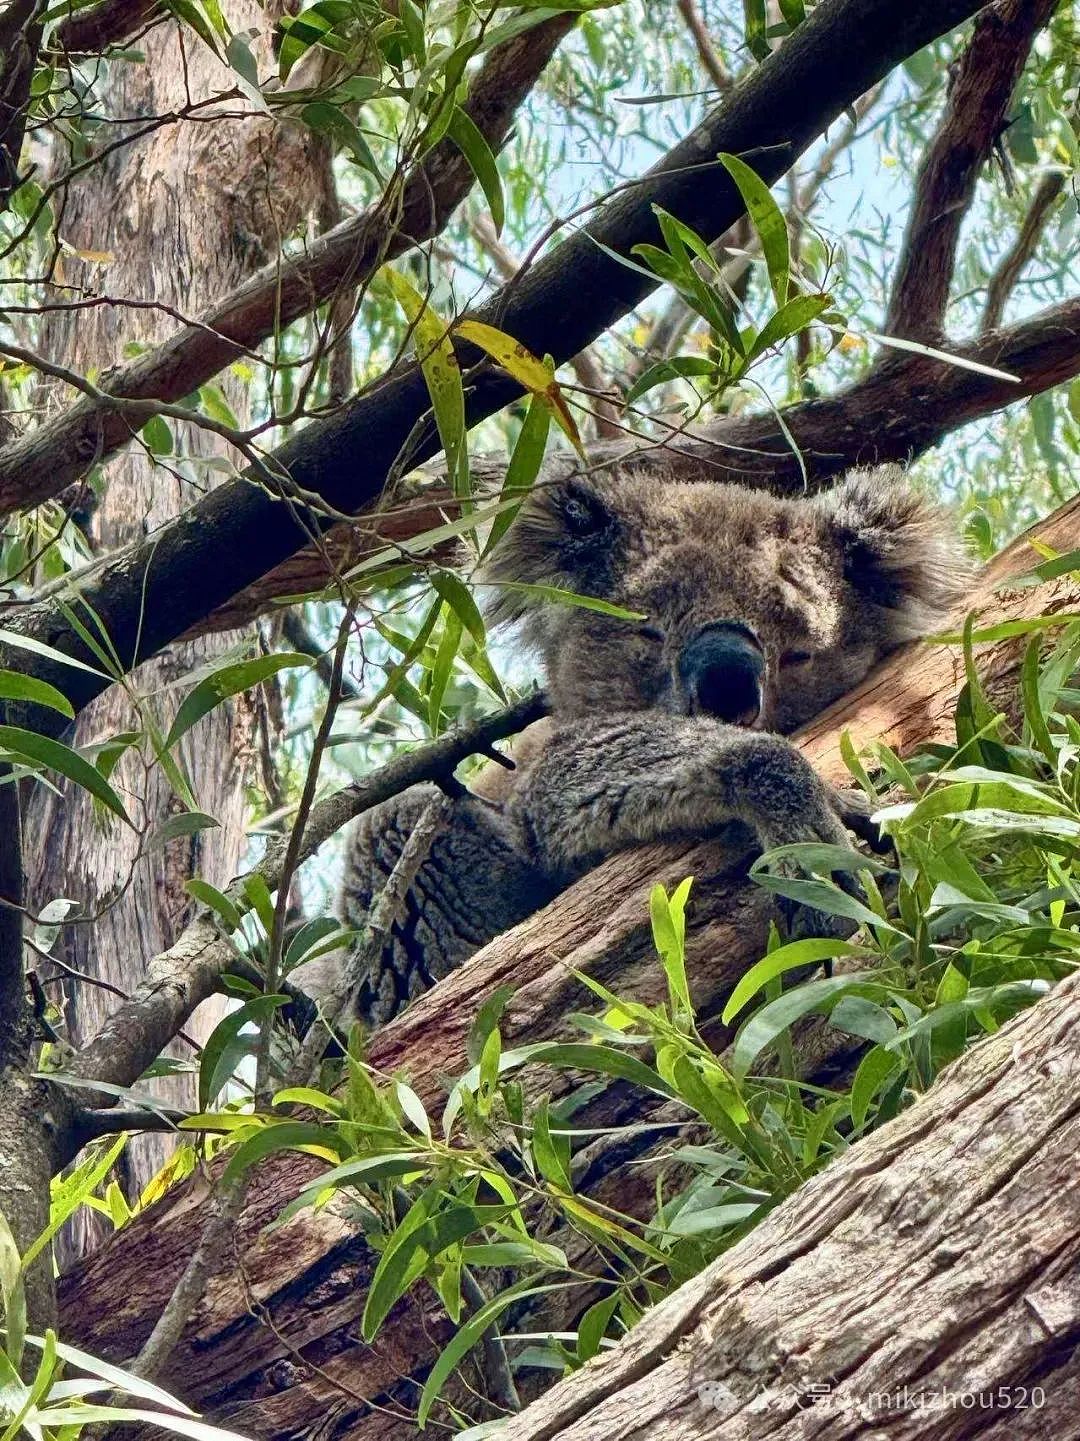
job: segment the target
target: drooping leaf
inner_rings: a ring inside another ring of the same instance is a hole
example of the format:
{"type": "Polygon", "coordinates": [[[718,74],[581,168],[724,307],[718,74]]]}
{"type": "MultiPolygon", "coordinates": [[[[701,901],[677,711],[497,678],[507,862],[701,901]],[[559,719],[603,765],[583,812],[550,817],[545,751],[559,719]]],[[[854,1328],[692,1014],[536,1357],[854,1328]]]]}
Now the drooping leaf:
{"type": "Polygon", "coordinates": [[[90,793],[127,824],[131,824],[120,798],[98,769],[76,751],[60,742],[19,727],[0,724],[0,747],[17,759],[32,766],[43,766],[62,775],[90,793]]]}
{"type": "Polygon", "coordinates": [[[455,325],[455,333],[485,351],[525,389],[542,400],[579,454],[584,458],[584,450],[577,426],[551,370],[522,344],[496,328],[478,321],[464,320],[455,325]]]}
{"type": "Polygon", "coordinates": [[[165,741],[165,748],[169,749],[201,719],[224,700],[251,688],[284,670],[312,666],[311,656],[288,652],[255,657],[245,661],[229,663],[201,681],[186,697],[179,709],[165,741]]]}

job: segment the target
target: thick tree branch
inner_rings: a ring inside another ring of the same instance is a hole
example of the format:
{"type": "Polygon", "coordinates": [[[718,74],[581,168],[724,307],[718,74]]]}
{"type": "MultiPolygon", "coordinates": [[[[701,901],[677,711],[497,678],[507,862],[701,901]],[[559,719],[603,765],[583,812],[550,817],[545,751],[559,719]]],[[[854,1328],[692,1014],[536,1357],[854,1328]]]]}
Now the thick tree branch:
{"type": "MultiPolygon", "coordinates": [[[[401,1378],[423,1374],[448,1332],[430,1307],[399,1307],[390,1336],[368,1348],[356,1340],[356,1320],[377,1258],[349,1218],[333,1208],[295,1218],[284,1233],[263,1230],[321,1165],[305,1157],[271,1161],[257,1176],[238,1236],[245,1274],[256,1285],[267,1330],[250,1308],[250,1294],[233,1276],[220,1276],[213,1303],[185,1331],[170,1369],[189,1401],[268,1441],[292,1435],[315,1406],[333,1409],[337,1437],[397,1441],[414,1434],[396,1404],[414,1402],[415,1394],[401,1378]]],[[[510,983],[514,992],[500,1023],[507,1048],[551,1037],[585,998],[576,969],[648,1005],[660,1001],[666,986],[649,941],[648,895],[656,880],[670,887],[690,873],[696,877],[688,937],[688,970],[699,1015],[715,1018],[735,981],[765,950],[771,906],[767,894],[744,879],[736,850],[713,844],[635,849],[605,863],[543,911],[495,941],[373,1037],[368,1059],[386,1074],[404,1074],[429,1106],[439,1109],[445,1079],[466,1069],[466,1037],[480,1003],[499,984],[510,983]]],[[[200,1225],[187,1191],[181,1191],[133,1224],[106,1257],[95,1258],[66,1283],[64,1312],[73,1340],[113,1356],[132,1353],[149,1329],[200,1225]],[[146,1282],[135,1289],[129,1279],[136,1271],[146,1282]]],[[[842,782],[841,736],[848,731],[856,747],[880,739],[905,755],[918,743],[950,739],[954,704],[966,677],[959,647],[921,645],[901,652],[806,731],[799,743],[824,777],[842,782]]],[[[1038,559],[1024,537],[985,571],[970,599],[988,623],[1077,608],[1080,593],[1068,577],[1036,587],[1003,585],[1038,559]]],[[[1014,699],[1025,641],[1021,637],[982,648],[979,663],[994,704],[1014,699]]],[[[640,1164],[620,1166],[609,1156],[605,1193],[625,1212],[652,1195],[654,1175],[640,1164]]],[[[1080,546],[1080,500],[1075,500],[1031,532],[1058,552],[1080,546]]],[[[572,1294],[553,1300],[571,1327],[581,1298],[572,1294]]],[[[595,1171],[578,1175],[582,1187],[605,1170],[597,1152],[595,1171]]],[[[1075,1093],[1075,1077],[1066,1068],[1057,1078],[1075,1093]]],[[[578,1111],[577,1125],[607,1124],[578,1111]]],[[[717,1026],[709,1038],[720,1047],[726,1036],[717,1026]]],[[[633,1102],[625,1097],[623,1119],[629,1119],[633,1102]]],[[[980,1149],[971,1165],[989,1164],[980,1149]]]]}
{"type": "Polygon", "coordinates": [[[916,180],[914,199],[893,284],[885,325],[885,334],[932,342],[942,337],[959,233],[979,177],[1005,127],[1006,110],[1034,39],[1056,8],[1058,0],[996,0],[978,15],[967,46],[953,68],[944,114],[924,158],[916,180]]]}
{"type": "MultiPolygon", "coordinates": [[[[137,427],[121,407],[109,405],[108,394],[128,400],[173,402],[184,398],[237,358],[334,295],[356,289],[384,263],[438,233],[475,182],[464,154],[448,139],[437,145],[399,186],[393,185],[377,204],[319,236],[302,255],[266,267],[191,324],[102,377],[99,388],[107,395],[84,397],[61,414],[0,452],[0,516],[52,497],[130,441],[137,427]]],[[[570,12],[555,16],[491,50],[477,76],[464,107],[495,151],[504,144],[516,111],[575,20],[570,12]]]]}
{"type": "Polygon", "coordinates": [[[981,329],[984,334],[999,327],[1003,318],[1006,305],[1022,272],[1034,255],[1056,202],[1064,188],[1066,177],[1064,171],[1050,171],[1041,178],[1014,244],[1005,254],[989,280],[985,307],[981,322],[981,329]]]}
{"type": "MultiPolygon", "coordinates": [[[[204,913],[188,926],[173,946],[149,962],[145,976],[128,999],[110,1016],[95,1038],[74,1057],[67,1071],[75,1077],[131,1086],[202,1001],[214,991],[218,978],[232,963],[234,951],[209,913],[204,913]]],[[[446,780],[460,763],[472,755],[489,753],[495,742],[515,734],[546,713],[544,694],[534,693],[492,715],[453,730],[429,744],[399,756],[373,774],[340,791],[314,807],[297,854],[300,861],[313,854],[326,839],[359,813],[424,780],[446,780]]],[[[285,842],[276,841],[256,870],[273,890],[279,886],[284,860],[285,842]]],[[[235,901],[240,899],[240,882],[229,889],[235,901]]]]}
{"type": "Polygon", "coordinates": [[[72,14],[56,28],[51,37],[51,48],[70,54],[98,54],[124,41],[153,20],[167,13],[158,0],[104,0],[101,4],[72,14]]]}
{"type": "MultiPolygon", "coordinates": [[[[728,150],[750,155],[764,180],[775,181],[830,122],[909,54],[978,9],[977,0],[913,0],[901,9],[891,0],[825,0],[706,120],[642,179],[622,189],[586,228],[566,240],[482,307],[479,316],[507,331],[535,354],[551,354],[558,364],[577,353],[654,288],[651,280],[610,257],[660,237],[653,204],[660,204],[711,241],[733,223],[743,206],[733,182],[717,174],[716,153],[728,150]]],[[[354,513],[379,498],[388,476],[432,457],[438,445],[433,426],[419,427],[431,407],[420,367],[411,363],[391,373],[330,419],[310,426],[283,446],[257,476],[224,484],[146,542],[119,552],[90,576],[76,581],[127,670],[165,646],[345,513],[354,513]]],[[[463,348],[461,360],[470,367],[466,417],[473,426],[521,392],[509,376],[463,348]]],[[[12,620],[24,633],[74,654],[84,651],[59,597],[33,605],[12,620]]],[[[101,679],[10,648],[6,663],[52,678],[81,707],[104,687],[101,679]]],[[[57,726],[55,715],[35,717],[39,730],[57,726]]]]}
{"type": "MultiPolygon", "coordinates": [[[[958,358],[995,366],[1017,376],[1017,382],[998,380],[922,355],[892,352],[858,382],[836,393],[785,408],[782,419],[801,450],[809,485],[818,488],[853,466],[908,461],[932,448],[961,426],[1080,375],[1080,297],[1036,314],[1019,324],[949,348],[958,358]]],[[[590,450],[591,465],[632,459],[636,467],[655,466],[687,478],[767,485],[780,492],[801,492],[804,474],[772,411],[719,418],[697,434],[671,434],[666,444],[597,446],[590,450]]],[[[323,549],[305,548],[192,627],[190,635],[240,625],[268,611],[281,596],[319,589],[327,583],[327,548],[337,564],[350,565],[387,540],[405,543],[441,521],[438,505],[453,506],[448,488],[427,487],[425,503],[387,513],[366,530],[344,523],[323,537],[323,549]]],[[[504,457],[478,457],[472,467],[477,478],[495,480],[505,467],[504,457]]],[[[561,451],[545,462],[544,478],[570,473],[579,462],[561,451]]]]}
{"type": "Polygon", "coordinates": [[[514,1441],[603,1441],[615,1435],[661,1441],[729,1441],[818,1435],[928,1441],[1049,1437],[1076,1441],[1080,1366],[1077,1335],[1080,1263],[1080,1181],[1074,1159],[1080,1139],[1075,1037],[1080,1021],[1080,980],[1070,976],[1052,995],[958,1059],[916,1104],[812,1178],[736,1246],[653,1310],[617,1349],[556,1387],[514,1420],[514,1441]]]}

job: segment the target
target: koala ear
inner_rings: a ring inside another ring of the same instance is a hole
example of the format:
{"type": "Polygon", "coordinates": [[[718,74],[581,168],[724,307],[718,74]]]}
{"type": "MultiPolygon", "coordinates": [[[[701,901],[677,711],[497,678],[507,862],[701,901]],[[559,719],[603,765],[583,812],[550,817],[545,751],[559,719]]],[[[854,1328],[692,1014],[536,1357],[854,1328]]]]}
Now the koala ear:
{"type": "Polygon", "coordinates": [[[611,581],[618,529],[615,513],[597,484],[578,476],[563,481],[537,485],[476,577],[483,586],[490,586],[483,603],[488,620],[495,625],[523,619],[544,604],[542,598],[508,588],[504,590],[499,583],[538,585],[603,597],[611,581]]]}
{"type": "Polygon", "coordinates": [[[885,613],[892,642],[898,643],[933,630],[962,600],[969,588],[973,567],[960,538],[955,518],[944,508],[917,492],[895,465],[849,473],[833,490],[815,501],[843,555],[845,578],[867,601],[885,613]]]}

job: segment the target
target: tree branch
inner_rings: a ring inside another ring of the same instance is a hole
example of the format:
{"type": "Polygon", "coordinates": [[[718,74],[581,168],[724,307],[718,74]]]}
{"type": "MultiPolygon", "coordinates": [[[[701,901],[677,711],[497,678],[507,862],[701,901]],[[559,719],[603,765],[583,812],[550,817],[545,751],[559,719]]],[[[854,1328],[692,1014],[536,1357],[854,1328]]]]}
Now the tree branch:
{"type": "MultiPolygon", "coordinates": [[[[323,1164],[306,1157],[275,1157],[259,1171],[238,1235],[245,1273],[262,1278],[263,1315],[252,1316],[248,1295],[224,1280],[209,1308],[184,1333],[171,1366],[190,1404],[207,1406],[234,1428],[274,1441],[294,1435],[314,1404],[333,1409],[338,1437],[399,1441],[412,1434],[396,1405],[404,1378],[423,1375],[447,1337],[446,1324],[427,1307],[396,1311],[392,1339],[368,1347],[356,1341],[356,1322],[378,1257],[351,1220],[330,1208],[294,1217],[285,1234],[265,1230],[284,1205],[317,1176],[323,1164]],[[276,1385],[270,1375],[286,1356],[293,1365],[276,1385]]],[[[690,873],[697,877],[687,933],[687,963],[697,1012],[709,1025],[709,1041],[720,1050],[730,1037],[715,1021],[735,981],[765,950],[772,907],[768,893],[746,881],[737,850],[712,844],[635,848],[606,863],[563,893],[553,904],[485,948],[372,1038],[367,1058],[382,1074],[405,1076],[430,1108],[442,1106],[445,1079],[467,1069],[467,1037],[480,1002],[502,983],[514,989],[499,1026],[507,1049],[557,1035],[567,1012],[583,1005],[577,970],[649,1006],[666,996],[666,983],[650,944],[648,896],[654,883],[673,886],[690,873]]],[[[134,1221],[107,1256],[92,1259],[65,1283],[65,1323],[74,1342],[113,1356],[132,1353],[153,1322],[200,1224],[189,1189],[179,1189],[153,1212],[134,1221]]],[[[951,738],[954,700],[966,680],[960,647],[921,645],[901,651],[801,735],[799,744],[822,776],[837,784],[848,775],[839,748],[846,732],[857,749],[878,739],[907,755],[915,744],[951,738]]],[[[969,601],[990,622],[1014,620],[1051,611],[1070,613],[1080,602],[1077,583],[1067,576],[1034,588],[1004,584],[1030,567],[1036,555],[1025,536],[986,569],[969,601]]],[[[609,1156],[603,1191],[624,1212],[652,1201],[654,1173],[641,1164],[637,1138],[622,1132],[616,1141],[633,1163],[609,1156]]],[[[981,648],[978,664],[994,704],[1014,700],[1025,643],[1023,636],[981,648]]],[[[1080,498],[1034,529],[1032,534],[1060,553],[1080,546],[1080,498]]],[[[641,1119],[625,1090],[575,1113],[575,1126],[605,1126],[621,1105],[621,1119],[641,1119]]],[[[552,1297],[546,1325],[571,1326],[587,1297],[565,1292],[552,1297]]],[[[1075,1075],[1066,1065],[1057,1072],[1075,1107],[1075,1075]]],[[[588,1176],[574,1172],[582,1187],[603,1171],[598,1150],[588,1176]]],[[[556,1091],[576,1084],[572,1074],[554,1075],[556,1091]]],[[[982,1151],[973,1152],[972,1166],[988,1164],[982,1151]]],[[[878,1168],[869,1181],[881,1188],[878,1168]]]]}
{"type": "MultiPolygon", "coordinates": [[[[831,395],[794,404],[781,412],[783,422],[801,450],[809,484],[816,489],[851,467],[895,461],[905,463],[937,445],[956,428],[1080,375],[1080,297],[1043,311],[1016,325],[949,348],[958,358],[996,366],[1018,377],[1017,383],[995,379],[926,356],[894,352],[856,383],[831,395]]],[[[656,467],[687,478],[767,485],[781,493],[802,491],[804,478],[789,441],[772,411],[719,418],[694,435],[672,432],[666,443],[594,446],[588,455],[592,466],[632,460],[636,468],[656,467]]],[[[326,552],[309,547],[300,551],[192,627],[190,635],[242,625],[269,610],[280,597],[321,588],[328,581],[326,552]]],[[[388,540],[405,543],[441,521],[439,506],[454,506],[449,488],[427,485],[424,504],[378,516],[367,532],[351,524],[334,527],[321,542],[341,565],[352,565],[388,540]]],[[[543,476],[548,480],[570,473],[580,462],[563,451],[545,460],[543,476]]],[[[506,469],[503,456],[480,457],[473,462],[474,475],[486,482],[506,469]]]]}
{"type": "Polygon", "coordinates": [[[694,0],[677,0],[677,7],[693,42],[703,68],[721,93],[728,91],[734,83],[734,77],[724,64],[714,46],[703,18],[694,0]]]}
{"type": "MultiPolygon", "coordinates": [[[[383,264],[438,233],[475,182],[466,156],[447,139],[436,146],[398,188],[393,185],[377,204],[319,236],[302,255],[267,266],[195,321],[132,360],[105,373],[98,387],[105,395],[87,397],[0,452],[0,516],[41,503],[56,494],[131,441],[135,428],[121,407],[109,406],[109,394],[127,400],[173,402],[184,398],[241,355],[341,291],[351,292],[383,264]]],[[[557,15],[490,51],[463,106],[495,151],[504,143],[516,111],[576,18],[571,12],[557,15]]]]}
{"type": "MultiPolygon", "coordinates": [[[[144,977],[128,999],[110,1016],[96,1036],[71,1060],[68,1075],[120,1085],[130,1085],[142,1074],[200,1002],[212,993],[219,976],[231,966],[234,951],[212,916],[203,912],[185,930],[173,946],[150,961],[144,977]]],[[[422,781],[446,779],[462,761],[475,754],[488,754],[496,741],[515,734],[546,713],[546,699],[539,691],[469,725],[452,729],[435,741],[394,758],[386,766],[314,806],[297,853],[298,862],[314,854],[324,841],[359,813],[422,781]]],[[[281,880],[285,846],[280,840],[270,844],[267,855],[255,870],[274,891],[281,880]]],[[[229,895],[240,904],[241,881],[229,888],[229,895]]]]}
{"type": "Polygon", "coordinates": [[[1002,258],[989,280],[985,307],[981,322],[982,334],[1000,327],[1006,305],[1023,270],[1033,257],[1057,199],[1064,188],[1066,177],[1064,171],[1050,171],[1041,178],[1014,244],[1002,258]]]}
{"type": "MultiPolygon", "coordinates": [[[[763,179],[773,182],[832,120],[908,55],[979,8],[976,0],[912,0],[902,8],[890,0],[825,0],[707,119],[640,181],[622,188],[585,229],[568,238],[485,305],[477,315],[510,333],[532,352],[563,362],[642,300],[655,282],[611,257],[660,236],[653,205],[661,204],[710,241],[730,226],[744,207],[733,182],[718,175],[718,151],[749,153],[763,179]]],[[[125,670],[155,653],[346,513],[354,513],[379,498],[388,476],[432,457],[437,447],[426,384],[418,364],[408,364],[386,376],[335,415],[300,432],[270,457],[260,473],[223,484],[143,544],[118,551],[101,568],[71,580],[108,634],[125,670]]],[[[464,346],[460,359],[471,368],[465,410],[472,426],[521,393],[513,379],[464,346]]],[[[62,595],[28,607],[11,621],[24,635],[83,657],[84,645],[64,610],[70,602],[62,595]]],[[[105,687],[101,678],[7,646],[5,663],[54,681],[79,708],[105,687]]],[[[40,732],[57,728],[59,717],[49,712],[33,717],[40,732]]]]}
{"type": "Polygon", "coordinates": [[[52,34],[50,48],[71,54],[99,54],[113,45],[121,43],[155,19],[164,16],[166,12],[158,0],[105,0],[102,4],[76,12],[60,24],[52,34]]]}
{"type": "Polygon", "coordinates": [[[933,342],[945,333],[945,317],[959,234],[980,174],[1004,130],[1007,108],[1035,37],[1056,9],[1057,0],[997,0],[978,14],[967,46],[952,70],[944,114],[919,169],[913,201],[885,321],[885,334],[933,342]]]}

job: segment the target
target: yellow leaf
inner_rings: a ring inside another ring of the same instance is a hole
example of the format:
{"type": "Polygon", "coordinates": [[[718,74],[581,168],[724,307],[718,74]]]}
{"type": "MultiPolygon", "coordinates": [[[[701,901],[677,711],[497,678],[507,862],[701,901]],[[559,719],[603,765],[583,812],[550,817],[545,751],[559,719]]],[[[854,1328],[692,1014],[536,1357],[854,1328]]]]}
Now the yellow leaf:
{"type": "Polygon", "coordinates": [[[524,388],[537,397],[546,405],[579,454],[585,456],[579,432],[556,380],[548,366],[512,337],[497,329],[481,322],[465,320],[456,325],[456,333],[485,351],[524,388]]]}
{"type": "Polygon", "coordinates": [[[470,496],[465,423],[464,398],[459,366],[445,321],[431,307],[403,273],[386,266],[382,272],[393,295],[412,327],[417,356],[432,400],[432,407],[456,496],[470,496]]]}

